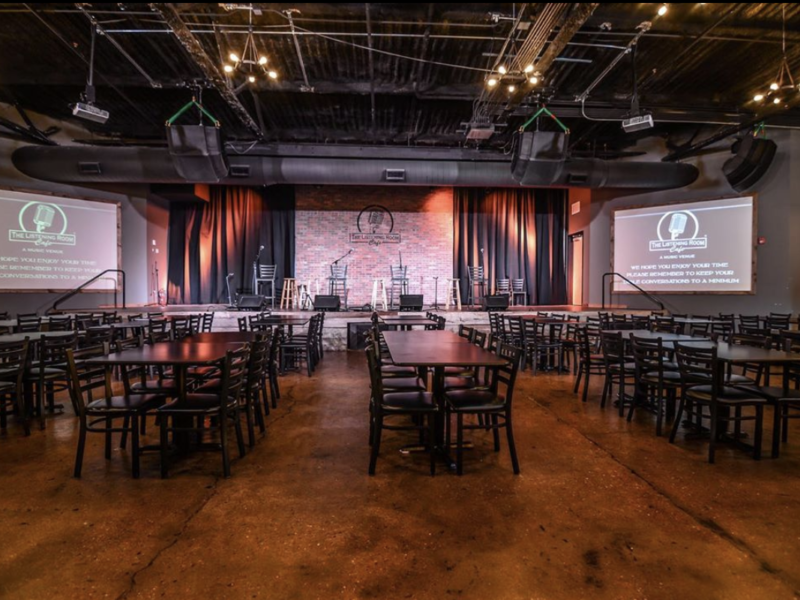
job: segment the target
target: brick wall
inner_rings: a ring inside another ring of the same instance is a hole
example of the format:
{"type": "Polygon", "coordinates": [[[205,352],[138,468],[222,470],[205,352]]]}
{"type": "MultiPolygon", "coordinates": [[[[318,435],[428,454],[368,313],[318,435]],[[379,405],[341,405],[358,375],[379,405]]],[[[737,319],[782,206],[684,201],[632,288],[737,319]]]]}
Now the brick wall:
{"type": "Polygon", "coordinates": [[[340,186],[298,186],[296,190],[296,277],[299,284],[318,280],[321,294],[327,293],[327,278],[330,273],[329,265],[353,247],[355,251],[347,258],[349,306],[359,306],[370,302],[374,277],[390,278],[390,265],[400,265],[398,252],[402,252],[403,265],[407,267],[411,294],[424,293],[426,305],[434,301],[434,275],[439,277],[439,302],[444,298],[445,279],[453,274],[453,188],[340,186]],[[401,243],[385,243],[376,246],[365,243],[351,243],[349,234],[357,232],[357,219],[361,210],[370,205],[381,205],[390,210],[394,219],[393,233],[400,233],[401,243]]]}

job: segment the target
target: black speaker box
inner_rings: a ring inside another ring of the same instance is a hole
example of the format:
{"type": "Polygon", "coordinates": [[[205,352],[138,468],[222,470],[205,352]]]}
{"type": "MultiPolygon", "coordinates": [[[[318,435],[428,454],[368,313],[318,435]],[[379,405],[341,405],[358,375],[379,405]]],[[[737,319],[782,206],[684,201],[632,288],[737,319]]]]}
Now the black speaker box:
{"type": "Polygon", "coordinates": [[[488,295],[484,296],[484,309],[487,311],[503,311],[508,309],[509,305],[509,296],[505,294],[500,294],[496,295],[488,295]]]}
{"type": "Polygon", "coordinates": [[[568,135],[561,132],[526,132],[520,135],[517,146],[512,156],[512,177],[517,181],[525,185],[548,185],[556,181],[561,173],[567,153],[568,145],[568,135]]]}
{"type": "Polygon", "coordinates": [[[216,183],[228,175],[228,165],[223,150],[223,143],[219,128],[199,125],[174,125],[166,127],[168,143],[175,168],[179,175],[190,182],[197,182],[216,183]]]}
{"type": "Polygon", "coordinates": [[[736,142],[731,149],[736,154],[724,163],[722,171],[732,188],[737,191],[741,192],[752,187],[766,173],[774,158],[777,147],[774,141],[768,139],[756,138],[751,135],[745,135],[742,139],[736,142]]]}
{"type": "Polygon", "coordinates": [[[423,301],[423,295],[416,295],[407,294],[403,295],[400,295],[400,306],[399,310],[406,312],[422,311],[424,302],[423,301]]]}
{"type": "Polygon", "coordinates": [[[239,310],[245,310],[260,311],[266,304],[266,297],[259,295],[243,295],[239,298],[237,306],[239,310]]]}
{"type": "Polygon", "coordinates": [[[326,312],[334,312],[340,310],[341,301],[339,295],[316,295],[314,301],[314,306],[315,310],[326,312]]]}

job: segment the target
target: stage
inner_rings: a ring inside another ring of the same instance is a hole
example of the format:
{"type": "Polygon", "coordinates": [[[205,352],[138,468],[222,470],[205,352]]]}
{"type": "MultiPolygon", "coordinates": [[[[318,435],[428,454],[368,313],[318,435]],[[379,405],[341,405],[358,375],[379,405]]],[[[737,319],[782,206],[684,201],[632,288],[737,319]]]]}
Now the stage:
{"type": "MultiPolygon", "coordinates": [[[[210,311],[214,312],[213,331],[238,331],[238,318],[249,315],[254,315],[257,311],[241,311],[229,310],[228,305],[204,304],[195,305],[133,306],[116,311],[122,316],[154,312],[161,312],[172,315],[182,315],[210,311]]],[[[358,335],[359,331],[364,332],[369,323],[372,311],[349,310],[345,311],[326,312],[323,333],[323,342],[326,350],[339,351],[348,349],[348,336],[358,335]]],[[[488,331],[489,325],[488,312],[475,308],[465,308],[461,310],[434,310],[427,308],[420,313],[402,312],[403,315],[424,314],[429,311],[445,317],[447,321],[446,328],[456,332],[461,324],[488,331]]],[[[516,316],[533,315],[542,312],[587,316],[596,316],[600,308],[595,306],[543,305],[515,306],[502,313],[512,313],[516,316]]],[[[605,308],[605,312],[625,312],[631,314],[650,314],[651,311],[639,310],[631,310],[624,307],[605,308]]],[[[282,315],[312,315],[314,311],[286,310],[273,310],[271,314],[282,315]]],[[[399,313],[395,311],[377,311],[381,315],[394,315],[399,313]]],[[[70,309],[63,312],[82,312],[78,309],[70,309]]],[[[104,310],[113,310],[112,306],[104,310]]]]}

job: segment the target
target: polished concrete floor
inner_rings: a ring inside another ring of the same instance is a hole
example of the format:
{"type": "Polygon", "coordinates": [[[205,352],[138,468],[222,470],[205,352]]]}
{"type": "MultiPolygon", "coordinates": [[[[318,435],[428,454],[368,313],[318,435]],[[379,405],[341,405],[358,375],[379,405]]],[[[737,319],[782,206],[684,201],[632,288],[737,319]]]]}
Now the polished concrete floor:
{"type": "Polygon", "coordinates": [[[592,399],[585,406],[571,392],[571,376],[522,376],[516,398],[516,436],[523,474],[514,477],[505,445],[494,454],[489,434],[472,434],[476,448],[469,452],[463,478],[441,469],[434,479],[428,475],[425,455],[401,455],[397,449],[410,439],[401,433],[386,435],[376,477],[368,477],[366,368],[362,353],[329,353],[312,379],[295,374],[282,379],[283,400],[270,418],[267,433],[244,459],[234,460],[232,478],[223,480],[218,454],[197,454],[176,463],[168,480],[158,478],[158,456],[144,458],[142,480],[131,480],[126,452],[117,449],[110,461],[103,460],[101,436],[90,436],[82,481],[71,478],[77,423],[69,413],[49,418],[46,429],[24,439],[16,424],[0,440],[0,598],[388,598],[548,599],[553,598],[796,598],[800,592],[800,425],[795,423],[781,459],[756,462],[741,451],[722,448],[714,466],[706,463],[706,443],[680,436],[675,446],[655,437],[652,414],[640,413],[630,425],[592,399]]]}

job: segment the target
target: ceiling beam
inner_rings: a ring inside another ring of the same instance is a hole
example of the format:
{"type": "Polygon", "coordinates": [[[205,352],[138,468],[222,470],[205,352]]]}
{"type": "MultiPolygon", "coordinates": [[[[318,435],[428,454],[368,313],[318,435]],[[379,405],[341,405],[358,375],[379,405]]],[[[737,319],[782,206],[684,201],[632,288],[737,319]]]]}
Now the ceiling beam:
{"type": "Polygon", "coordinates": [[[259,140],[265,140],[264,133],[257,124],[234,92],[229,86],[227,80],[220,71],[215,62],[208,54],[200,43],[191,32],[176,9],[174,4],[168,3],[150,3],[149,7],[165,20],[180,43],[203,73],[206,78],[227,104],[245,127],[259,140]]]}

